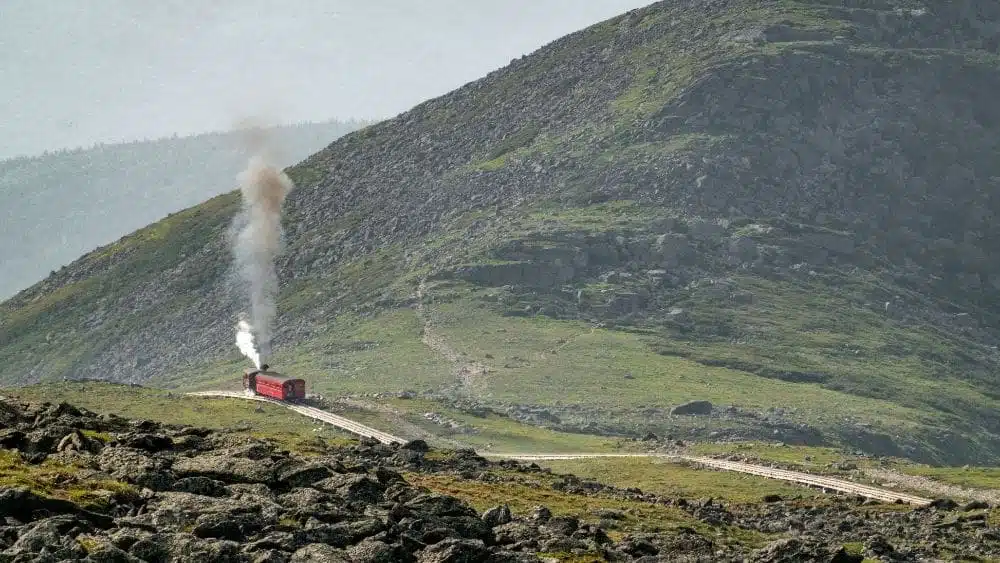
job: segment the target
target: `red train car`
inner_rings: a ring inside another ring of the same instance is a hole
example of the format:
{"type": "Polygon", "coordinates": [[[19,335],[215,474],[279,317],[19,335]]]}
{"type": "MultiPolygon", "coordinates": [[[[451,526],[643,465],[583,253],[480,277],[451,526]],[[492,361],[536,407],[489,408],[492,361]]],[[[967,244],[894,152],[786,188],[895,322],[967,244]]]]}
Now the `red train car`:
{"type": "Polygon", "coordinates": [[[252,368],[244,370],[243,381],[243,388],[257,394],[280,400],[300,400],[305,398],[305,382],[301,379],[285,376],[268,370],[268,366],[264,365],[261,369],[252,368]]]}

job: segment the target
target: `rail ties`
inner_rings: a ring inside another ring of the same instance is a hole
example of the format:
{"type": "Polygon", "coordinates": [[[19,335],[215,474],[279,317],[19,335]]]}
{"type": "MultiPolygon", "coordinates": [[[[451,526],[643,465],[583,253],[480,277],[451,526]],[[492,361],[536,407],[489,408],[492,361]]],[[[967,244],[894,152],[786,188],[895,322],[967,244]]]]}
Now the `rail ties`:
{"type": "Polygon", "coordinates": [[[694,463],[717,469],[744,473],[822,488],[824,492],[833,491],[861,496],[890,503],[901,502],[918,506],[924,506],[930,504],[932,500],[913,495],[891,491],[835,478],[814,475],[795,471],[766,467],[720,459],[672,454],[588,454],[584,453],[574,454],[505,454],[483,453],[484,457],[512,459],[523,461],[559,460],[587,458],[607,458],[640,457],[656,458],[694,463]]]}
{"type": "Polygon", "coordinates": [[[317,408],[293,403],[289,403],[258,395],[249,395],[243,392],[229,391],[204,391],[187,393],[193,396],[235,398],[258,401],[282,406],[303,415],[332,425],[341,429],[360,436],[374,439],[385,444],[405,444],[406,440],[317,408]]]}
{"type": "MultiPolygon", "coordinates": [[[[887,502],[902,502],[919,506],[929,505],[933,501],[918,496],[891,491],[840,479],[713,458],[665,454],[643,454],[639,453],[611,454],[574,453],[566,454],[504,454],[488,452],[477,452],[484,457],[510,459],[525,461],[540,460],[616,457],[641,457],[658,458],[690,462],[718,469],[738,472],[787,481],[865,497],[887,502]]],[[[264,402],[282,406],[308,417],[321,421],[360,436],[374,439],[385,444],[403,444],[407,440],[317,408],[234,391],[205,391],[188,393],[193,396],[237,398],[264,402]]]]}
{"type": "Polygon", "coordinates": [[[746,473],[819,487],[844,493],[853,494],[887,502],[901,502],[913,505],[924,506],[931,504],[931,500],[919,496],[882,489],[872,486],[859,484],[836,478],[820,476],[795,471],[757,466],[740,462],[699,457],[685,457],[685,460],[715,468],[746,473]]]}

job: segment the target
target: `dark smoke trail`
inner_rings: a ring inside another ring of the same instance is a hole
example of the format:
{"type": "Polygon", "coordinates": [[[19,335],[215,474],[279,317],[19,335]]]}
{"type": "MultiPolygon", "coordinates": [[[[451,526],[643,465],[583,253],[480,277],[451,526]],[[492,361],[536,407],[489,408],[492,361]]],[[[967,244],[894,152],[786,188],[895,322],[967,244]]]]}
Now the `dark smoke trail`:
{"type": "Polygon", "coordinates": [[[275,302],[278,290],[278,282],[274,262],[281,249],[283,238],[281,222],[281,207],[293,184],[287,175],[258,155],[251,158],[247,168],[239,176],[243,200],[243,213],[236,221],[241,227],[235,240],[234,255],[240,274],[247,285],[250,304],[250,322],[242,321],[238,324],[236,342],[241,351],[259,367],[270,353],[272,323],[276,314],[275,302]]]}

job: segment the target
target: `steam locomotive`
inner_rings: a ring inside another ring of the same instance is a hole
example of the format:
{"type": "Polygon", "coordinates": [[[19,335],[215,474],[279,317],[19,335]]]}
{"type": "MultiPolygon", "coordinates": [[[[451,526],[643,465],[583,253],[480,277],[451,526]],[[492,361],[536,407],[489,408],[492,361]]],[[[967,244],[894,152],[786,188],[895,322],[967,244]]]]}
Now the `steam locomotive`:
{"type": "Polygon", "coordinates": [[[284,401],[297,401],[305,398],[305,382],[301,379],[285,376],[275,372],[269,371],[269,366],[265,364],[258,368],[249,368],[244,370],[243,379],[243,389],[252,393],[284,401]]]}

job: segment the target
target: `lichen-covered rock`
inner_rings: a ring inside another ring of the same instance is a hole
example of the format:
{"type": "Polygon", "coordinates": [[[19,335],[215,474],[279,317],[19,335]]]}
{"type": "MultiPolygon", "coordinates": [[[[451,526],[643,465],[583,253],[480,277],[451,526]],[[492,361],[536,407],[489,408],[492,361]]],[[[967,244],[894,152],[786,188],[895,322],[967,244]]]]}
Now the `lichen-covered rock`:
{"type": "Polygon", "coordinates": [[[429,546],[418,554],[418,563],[478,563],[487,559],[489,554],[482,541],[476,540],[468,540],[449,538],[429,546]]]}
{"type": "Polygon", "coordinates": [[[295,464],[285,468],[280,471],[277,476],[278,483],[285,487],[304,487],[334,476],[330,468],[322,464],[314,463],[312,464],[295,464]]]}
{"type": "Polygon", "coordinates": [[[191,533],[200,538],[215,538],[236,541],[242,541],[246,538],[252,537],[266,525],[270,523],[259,513],[231,513],[222,512],[216,513],[203,514],[196,519],[191,533]]]}
{"type": "MultiPolygon", "coordinates": [[[[168,428],[146,421],[137,424],[65,408],[58,414],[46,407],[44,419],[59,427],[93,427],[133,438],[108,440],[97,454],[64,451],[75,463],[90,464],[74,477],[106,480],[112,475],[136,484],[153,481],[153,476],[169,476],[169,488],[135,490],[86,509],[70,501],[45,497],[26,488],[0,488],[0,562],[80,560],[163,563],[174,561],[205,561],[275,563],[330,561],[339,563],[444,562],[526,563],[540,561],[538,554],[562,554],[617,561],[739,561],[772,562],[817,560],[853,563],[861,556],[843,549],[845,544],[863,542],[863,555],[888,560],[933,560],[942,556],[939,547],[962,545],[978,558],[1000,558],[1000,537],[989,526],[981,504],[969,504],[963,512],[948,511],[950,504],[909,511],[879,511],[877,518],[864,514],[870,507],[850,499],[830,499],[814,504],[797,500],[735,505],[712,500],[682,502],[633,489],[624,489],[563,475],[552,482],[559,495],[574,496],[586,507],[575,515],[541,506],[515,513],[505,503],[481,513],[458,498],[412,485],[399,470],[398,447],[363,444],[328,449],[325,456],[305,459],[255,440],[218,433],[168,428]],[[690,526],[672,524],[664,530],[608,536],[601,521],[624,527],[647,506],[660,509],[671,504],[677,519],[689,518],[690,526]],[[733,540],[737,529],[752,535],[773,534],[775,541],[756,550],[733,540]],[[201,441],[193,448],[149,437],[179,435],[198,436],[201,441]],[[221,461],[225,457],[267,467],[263,472],[221,461]],[[630,503],[639,510],[602,508],[608,501],[630,503]]],[[[489,461],[465,450],[423,464],[419,471],[444,474],[475,487],[488,487],[497,480],[521,476],[528,483],[547,470],[533,464],[489,461]]],[[[12,423],[15,428],[42,428],[26,404],[12,423]]],[[[13,411],[0,399],[0,416],[13,411]]]]}
{"type": "Polygon", "coordinates": [[[511,511],[507,505],[502,505],[490,509],[483,513],[482,518],[485,523],[492,527],[503,525],[509,523],[512,519],[511,511]]]}
{"type": "Polygon", "coordinates": [[[67,559],[82,558],[85,554],[83,547],[76,541],[76,537],[83,531],[90,531],[90,527],[76,517],[68,515],[61,515],[42,519],[27,526],[7,552],[13,555],[47,552],[58,559],[67,559]]]}
{"type": "Polygon", "coordinates": [[[169,549],[166,544],[167,540],[164,536],[151,536],[151,537],[138,540],[127,550],[130,554],[140,559],[151,563],[165,561],[169,554],[169,549]]]}
{"type": "Polygon", "coordinates": [[[228,483],[271,483],[275,478],[274,465],[263,460],[252,459],[243,457],[235,457],[229,453],[219,453],[178,459],[174,462],[173,469],[176,474],[181,477],[191,477],[195,476],[206,477],[228,483]]]}
{"type": "Polygon", "coordinates": [[[220,497],[226,496],[228,492],[224,483],[220,481],[200,476],[179,479],[173,483],[172,488],[173,491],[190,493],[203,496],[220,497]]]}
{"type": "Polygon", "coordinates": [[[337,475],[313,484],[319,490],[332,493],[349,502],[378,502],[382,497],[385,487],[376,480],[366,475],[354,474],[337,475]]]}
{"type": "Polygon", "coordinates": [[[151,480],[150,475],[164,470],[168,464],[165,460],[151,456],[145,452],[126,447],[103,448],[97,458],[97,465],[101,470],[106,472],[114,478],[133,483],[151,480]]]}
{"type": "Polygon", "coordinates": [[[275,549],[269,549],[264,551],[259,551],[253,552],[249,559],[250,563],[288,563],[290,556],[288,553],[275,549]]]}
{"type": "Polygon", "coordinates": [[[202,539],[186,533],[182,532],[173,535],[170,539],[168,546],[169,560],[184,561],[217,561],[221,563],[243,563],[243,557],[240,551],[240,545],[234,541],[209,539],[202,539]]]}
{"type": "Polygon", "coordinates": [[[84,561],[90,563],[143,563],[142,560],[111,544],[105,542],[101,542],[87,549],[87,556],[84,561]]]}
{"type": "Polygon", "coordinates": [[[297,550],[290,558],[289,563],[352,563],[344,552],[326,544],[313,543],[303,547],[297,550]]]}
{"type": "Polygon", "coordinates": [[[382,541],[366,539],[353,546],[349,547],[346,551],[348,556],[353,563],[405,563],[409,561],[414,561],[412,555],[404,551],[401,546],[393,545],[388,544],[382,541]]]}

